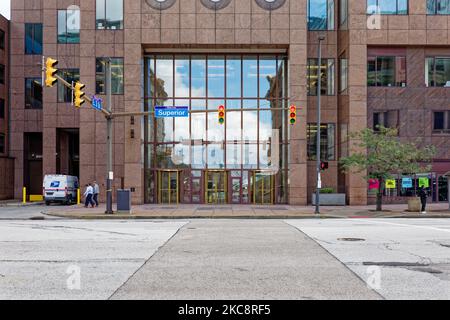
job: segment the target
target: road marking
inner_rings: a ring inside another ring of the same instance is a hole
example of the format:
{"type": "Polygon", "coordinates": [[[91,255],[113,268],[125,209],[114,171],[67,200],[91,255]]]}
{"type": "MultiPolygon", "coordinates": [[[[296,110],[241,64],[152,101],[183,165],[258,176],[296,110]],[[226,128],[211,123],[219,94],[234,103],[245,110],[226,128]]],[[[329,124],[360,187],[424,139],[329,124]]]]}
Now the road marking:
{"type": "Polygon", "coordinates": [[[409,227],[415,228],[432,230],[436,231],[440,231],[448,233],[450,233],[450,230],[442,229],[434,227],[424,226],[420,226],[412,224],[406,224],[387,222],[383,221],[371,220],[366,220],[363,222],[368,222],[376,224],[376,223],[380,224],[384,224],[396,226],[409,227]]]}

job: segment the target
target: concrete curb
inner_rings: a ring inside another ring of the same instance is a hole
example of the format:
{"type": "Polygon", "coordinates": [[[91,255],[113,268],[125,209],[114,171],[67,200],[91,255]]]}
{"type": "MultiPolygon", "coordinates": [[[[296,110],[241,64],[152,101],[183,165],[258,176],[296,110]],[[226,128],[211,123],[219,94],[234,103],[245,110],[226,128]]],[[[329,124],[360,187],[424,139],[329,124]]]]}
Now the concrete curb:
{"type": "Polygon", "coordinates": [[[89,215],[59,214],[42,211],[41,213],[47,216],[71,219],[84,220],[165,220],[163,219],[172,220],[195,219],[279,219],[283,220],[296,219],[359,219],[392,218],[450,218],[450,215],[437,214],[415,215],[405,214],[401,215],[369,216],[344,216],[328,214],[323,214],[319,216],[309,214],[297,215],[155,215],[155,216],[119,214],[108,215],[102,214],[89,215]]]}

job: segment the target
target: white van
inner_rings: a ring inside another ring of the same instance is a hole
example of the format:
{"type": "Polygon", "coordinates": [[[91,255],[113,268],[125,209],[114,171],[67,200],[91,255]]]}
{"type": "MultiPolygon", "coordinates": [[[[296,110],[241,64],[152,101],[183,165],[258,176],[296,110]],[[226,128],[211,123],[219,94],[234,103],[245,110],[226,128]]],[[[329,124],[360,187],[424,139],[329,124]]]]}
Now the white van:
{"type": "Polygon", "coordinates": [[[60,175],[45,175],[43,183],[43,194],[46,205],[50,205],[50,203],[55,202],[61,202],[68,205],[76,203],[77,199],[77,190],[79,186],[78,178],[74,176],[60,175]]]}

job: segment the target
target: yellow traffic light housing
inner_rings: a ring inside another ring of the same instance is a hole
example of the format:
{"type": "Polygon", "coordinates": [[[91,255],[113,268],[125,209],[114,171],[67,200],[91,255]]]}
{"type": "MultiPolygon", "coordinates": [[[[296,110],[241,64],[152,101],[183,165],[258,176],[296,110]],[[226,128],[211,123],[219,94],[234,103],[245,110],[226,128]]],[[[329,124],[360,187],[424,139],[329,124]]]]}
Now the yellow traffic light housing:
{"type": "Polygon", "coordinates": [[[59,61],[51,58],[47,58],[46,63],[46,68],[45,73],[46,71],[46,76],[45,83],[47,87],[53,87],[56,82],[57,82],[57,78],[55,76],[58,70],[58,69],[55,68],[59,61]]]}
{"type": "Polygon", "coordinates": [[[295,124],[297,119],[296,113],[297,109],[296,111],[296,106],[292,105],[291,104],[289,111],[289,122],[292,126],[293,125],[295,124]]]}
{"type": "Polygon", "coordinates": [[[220,125],[223,125],[225,122],[225,107],[222,105],[220,105],[218,109],[218,121],[220,125]]]}
{"type": "Polygon", "coordinates": [[[74,93],[74,101],[75,107],[80,108],[85,102],[86,101],[82,98],[86,95],[85,94],[82,90],[85,88],[85,85],[78,82],[75,84],[74,93]]]}

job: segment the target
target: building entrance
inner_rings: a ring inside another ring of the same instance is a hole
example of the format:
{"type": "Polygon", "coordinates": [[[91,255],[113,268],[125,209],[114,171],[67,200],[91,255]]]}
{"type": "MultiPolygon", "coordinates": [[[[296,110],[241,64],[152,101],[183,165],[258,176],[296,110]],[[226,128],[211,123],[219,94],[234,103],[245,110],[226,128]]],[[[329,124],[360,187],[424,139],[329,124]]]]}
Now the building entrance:
{"type": "Polygon", "coordinates": [[[178,204],[180,197],[179,187],[180,173],[178,170],[163,170],[158,172],[158,202],[161,204],[178,204]]]}
{"type": "Polygon", "coordinates": [[[253,194],[253,204],[274,204],[274,175],[268,172],[258,171],[254,171],[252,180],[253,194]]]}
{"type": "Polygon", "coordinates": [[[145,190],[144,199],[146,203],[234,204],[261,204],[288,203],[289,130],[287,109],[289,105],[287,69],[288,61],[285,54],[187,54],[150,54],[144,58],[144,85],[145,89],[144,112],[153,111],[158,107],[186,107],[189,111],[189,117],[162,117],[151,114],[144,118],[142,134],[145,190]],[[220,123],[218,109],[222,105],[225,109],[225,121],[220,123]]]}
{"type": "Polygon", "coordinates": [[[205,202],[208,204],[224,204],[228,203],[228,195],[227,184],[228,176],[227,171],[213,170],[206,170],[205,173],[205,202]]]}

